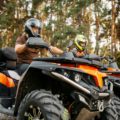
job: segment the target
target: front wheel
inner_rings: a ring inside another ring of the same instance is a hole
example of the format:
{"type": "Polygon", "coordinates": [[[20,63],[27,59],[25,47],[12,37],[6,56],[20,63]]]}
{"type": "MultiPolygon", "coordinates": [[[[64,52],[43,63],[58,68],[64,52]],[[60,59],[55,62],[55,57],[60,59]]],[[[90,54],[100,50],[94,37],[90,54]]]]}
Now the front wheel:
{"type": "Polygon", "coordinates": [[[25,96],[25,97],[21,103],[19,108],[18,113],[17,120],[69,120],[69,116],[68,112],[62,105],[56,97],[51,94],[51,92],[43,90],[35,90],[33,91],[25,96]]]}
{"type": "Polygon", "coordinates": [[[103,111],[101,115],[101,119],[99,120],[120,120],[120,99],[117,97],[115,96],[111,98],[107,106],[104,111],[103,111]]]}

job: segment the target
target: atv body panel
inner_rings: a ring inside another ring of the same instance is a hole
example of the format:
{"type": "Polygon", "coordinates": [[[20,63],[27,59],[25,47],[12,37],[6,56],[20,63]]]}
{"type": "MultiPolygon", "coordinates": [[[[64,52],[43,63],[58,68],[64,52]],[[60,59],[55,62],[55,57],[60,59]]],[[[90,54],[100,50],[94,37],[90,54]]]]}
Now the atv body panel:
{"type": "Polygon", "coordinates": [[[89,60],[80,59],[74,58],[76,59],[71,58],[61,57],[57,58],[56,57],[52,58],[37,58],[31,63],[29,67],[26,71],[22,76],[20,81],[18,85],[16,100],[15,110],[15,114],[17,114],[17,111],[21,101],[27,93],[36,89],[43,89],[50,90],[55,94],[63,93],[67,95],[70,95],[72,92],[74,95],[73,94],[74,97],[73,98],[84,103],[88,107],[94,111],[102,108],[98,108],[98,103],[103,104],[103,98],[106,99],[108,99],[110,95],[110,94],[107,90],[106,92],[102,89],[100,88],[104,88],[103,83],[97,83],[97,80],[100,76],[101,74],[101,78],[99,80],[103,78],[103,79],[106,78],[106,74],[100,73],[100,72],[96,70],[95,74],[90,72],[93,71],[94,66],[99,66],[96,64],[94,64],[88,61],[89,60]],[[86,71],[86,70],[80,67],[80,63],[82,65],[86,65],[91,66],[91,71],[86,71]],[[92,98],[94,102],[97,100],[96,105],[97,106],[96,108],[91,105],[90,107],[89,105],[92,98]],[[74,77],[78,74],[81,75],[82,75],[82,79],[77,81],[74,77]],[[84,101],[80,99],[83,97],[84,98],[85,94],[87,96],[84,101]],[[95,79],[95,76],[99,76],[99,77],[95,79]],[[86,75],[86,79],[83,80],[83,77],[84,79],[86,75]],[[75,95],[74,93],[78,92],[75,95]],[[24,87],[24,91],[23,89],[24,87]]]}

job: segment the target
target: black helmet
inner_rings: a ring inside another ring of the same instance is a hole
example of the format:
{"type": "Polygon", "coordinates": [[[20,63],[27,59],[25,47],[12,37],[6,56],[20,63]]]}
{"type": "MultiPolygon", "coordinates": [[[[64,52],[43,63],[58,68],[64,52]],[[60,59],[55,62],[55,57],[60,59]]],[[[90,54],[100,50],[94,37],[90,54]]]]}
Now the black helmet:
{"type": "Polygon", "coordinates": [[[39,37],[40,35],[39,36],[40,32],[41,29],[42,25],[42,24],[40,20],[33,18],[28,19],[25,23],[25,27],[24,25],[25,28],[25,31],[28,35],[30,37],[39,37]],[[33,32],[32,29],[33,28],[35,27],[39,29],[38,32],[33,32]]]}

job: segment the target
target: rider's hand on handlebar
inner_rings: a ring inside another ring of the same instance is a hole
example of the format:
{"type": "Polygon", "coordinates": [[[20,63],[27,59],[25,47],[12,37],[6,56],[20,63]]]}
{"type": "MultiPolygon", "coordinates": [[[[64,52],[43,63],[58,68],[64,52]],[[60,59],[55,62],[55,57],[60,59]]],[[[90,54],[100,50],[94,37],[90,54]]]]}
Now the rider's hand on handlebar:
{"type": "Polygon", "coordinates": [[[33,48],[29,48],[28,46],[27,50],[31,52],[39,52],[39,49],[33,48]]]}
{"type": "Polygon", "coordinates": [[[30,46],[27,44],[25,44],[28,51],[33,52],[38,52],[36,51],[40,49],[37,48],[34,48],[30,46]]]}

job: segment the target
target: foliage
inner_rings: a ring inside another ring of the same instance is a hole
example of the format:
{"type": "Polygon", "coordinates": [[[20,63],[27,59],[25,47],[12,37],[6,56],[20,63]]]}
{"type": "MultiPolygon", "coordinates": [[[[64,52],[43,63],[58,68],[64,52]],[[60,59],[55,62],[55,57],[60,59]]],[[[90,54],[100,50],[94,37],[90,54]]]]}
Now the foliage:
{"type": "Polygon", "coordinates": [[[115,57],[118,65],[120,69],[120,52],[117,52],[115,57]]]}
{"type": "MultiPolygon", "coordinates": [[[[96,36],[96,40],[99,41],[96,47],[100,49],[99,50],[100,55],[106,52],[104,52],[107,47],[104,46],[100,48],[99,42],[100,44],[102,39],[109,39],[111,36],[111,15],[112,9],[108,9],[103,1],[103,0],[98,1],[96,0],[28,0],[16,0],[18,1],[14,0],[11,1],[7,0],[2,0],[4,1],[0,6],[0,18],[1,16],[0,23],[0,34],[1,36],[0,47],[7,46],[14,46],[16,38],[17,37],[19,33],[23,32],[23,27],[24,23],[27,19],[31,17],[35,17],[43,21],[42,37],[49,43],[53,45],[57,46],[65,50],[67,45],[69,41],[73,40],[75,38],[76,34],[84,34],[88,39],[88,49],[92,50],[93,52],[93,49],[91,45],[90,34],[95,34],[96,36]],[[91,31],[91,26],[95,26],[93,25],[97,26],[91,31]],[[28,10],[29,6],[32,3],[31,9],[28,10]],[[102,29],[102,32],[99,30],[102,29]]],[[[116,0],[116,9],[119,11],[120,7],[119,2],[119,0],[116,0]]],[[[120,22],[116,23],[116,28],[119,28],[119,23],[120,22]]],[[[116,34],[119,35],[119,29],[116,29],[116,34]]],[[[116,19],[118,15],[119,17],[119,12],[117,12],[116,13],[116,19]]],[[[111,1],[107,0],[106,2],[110,2],[111,1]]],[[[120,37],[116,38],[119,40],[120,37]]],[[[110,53],[105,53],[108,54],[110,53]]]]}

